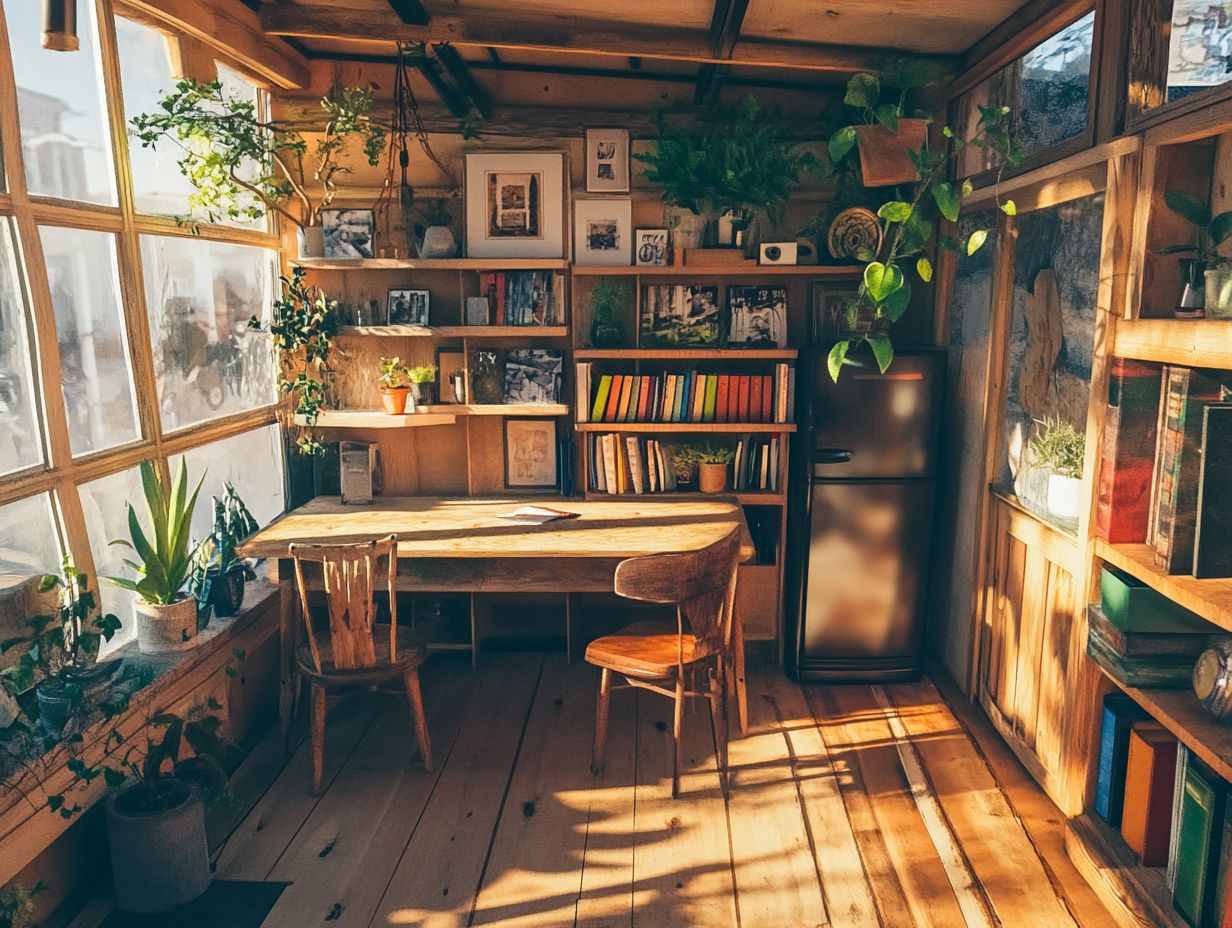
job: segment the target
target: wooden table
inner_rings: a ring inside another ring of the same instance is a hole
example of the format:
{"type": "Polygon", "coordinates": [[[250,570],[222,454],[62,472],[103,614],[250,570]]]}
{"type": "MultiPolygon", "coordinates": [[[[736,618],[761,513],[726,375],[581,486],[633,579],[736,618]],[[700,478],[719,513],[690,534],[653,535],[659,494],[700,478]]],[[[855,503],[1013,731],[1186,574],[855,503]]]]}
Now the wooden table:
{"type": "MultiPolygon", "coordinates": [[[[740,504],[731,499],[585,501],[570,499],[521,499],[398,497],[381,498],[368,505],[343,505],[338,497],[320,497],[288,513],[244,541],[237,551],[242,557],[278,559],[281,591],[281,668],[280,717],[285,730],[290,716],[293,654],[298,628],[298,603],[289,556],[290,544],[340,544],[361,542],[392,534],[398,535],[398,589],[409,591],[513,592],[558,592],[566,595],[566,649],[572,654],[572,593],[612,592],[615,567],[624,559],[647,555],[696,551],[726,537],[734,528],[742,532],[741,555],[747,561],[755,553],[740,504]],[[578,513],[581,517],[538,525],[500,518],[504,514],[527,504],[543,505],[578,513]]],[[[734,630],[734,667],[741,729],[746,728],[743,633],[738,624],[734,630]]],[[[472,596],[472,656],[477,659],[478,644],[472,596]]]]}

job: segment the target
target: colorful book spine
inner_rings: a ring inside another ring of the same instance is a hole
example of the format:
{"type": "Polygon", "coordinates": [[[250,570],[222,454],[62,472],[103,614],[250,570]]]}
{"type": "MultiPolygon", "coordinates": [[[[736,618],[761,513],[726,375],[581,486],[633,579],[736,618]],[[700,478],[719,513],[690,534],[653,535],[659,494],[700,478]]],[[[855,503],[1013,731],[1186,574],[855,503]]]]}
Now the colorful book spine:
{"type": "Polygon", "coordinates": [[[1178,747],[1172,811],[1172,819],[1169,843],[1168,861],[1165,877],[1166,888],[1171,895],[1176,885],[1178,858],[1185,780],[1190,753],[1183,745],[1178,747]]]}
{"type": "Polygon", "coordinates": [[[729,415],[729,399],[732,376],[725,374],[719,375],[716,396],[715,422],[727,422],[732,421],[729,415]]]}
{"type": "Polygon", "coordinates": [[[1143,865],[1149,867],[1166,867],[1171,827],[1173,792],[1176,768],[1177,740],[1158,723],[1143,721],[1133,724],[1129,741],[1121,833],[1127,845],[1138,854],[1143,865]]]}
{"type": "Polygon", "coordinates": [[[1217,862],[1224,814],[1225,785],[1192,757],[1186,771],[1183,791],[1173,904],[1177,910],[1194,928],[1206,928],[1214,923],[1217,875],[1214,871],[1217,862]]]}
{"type": "Polygon", "coordinates": [[[1145,712],[1131,699],[1122,693],[1109,693],[1104,699],[1101,718],[1100,743],[1095,796],[1095,810],[1112,828],[1120,825],[1123,805],[1129,738],[1133,723],[1145,719],[1145,712]]]}
{"type": "Polygon", "coordinates": [[[1232,545],[1229,538],[1229,527],[1232,523],[1232,404],[1219,403],[1205,405],[1203,417],[1198,495],[1196,504],[1194,550],[1192,573],[1195,578],[1232,578],[1232,545]]]}
{"type": "Polygon", "coordinates": [[[1099,536],[1112,543],[1142,543],[1146,538],[1150,512],[1152,478],[1161,381],[1160,365],[1130,359],[1114,358],[1111,363],[1108,400],[1099,476],[1096,529],[1099,536]]]}

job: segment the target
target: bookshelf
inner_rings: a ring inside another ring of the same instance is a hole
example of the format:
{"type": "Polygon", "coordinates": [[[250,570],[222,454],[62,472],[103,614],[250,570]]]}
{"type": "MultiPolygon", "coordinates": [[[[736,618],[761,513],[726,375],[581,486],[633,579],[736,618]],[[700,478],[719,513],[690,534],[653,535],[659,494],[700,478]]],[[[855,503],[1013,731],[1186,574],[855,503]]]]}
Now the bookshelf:
{"type": "Polygon", "coordinates": [[[1132,575],[1169,599],[1225,630],[1232,632],[1232,579],[1197,579],[1191,576],[1166,574],[1155,565],[1153,547],[1145,544],[1111,544],[1097,538],[1095,542],[1095,553],[1104,561],[1132,575]]]}
{"type": "Polygon", "coordinates": [[[759,349],[730,349],[712,348],[678,349],[646,348],[610,349],[578,348],[573,354],[578,361],[591,360],[714,360],[718,359],[735,361],[752,360],[795,360],[798,356],[798,350],[789,348],[759,349]]]}
{"type": "MultiPolygon", "coordinates": [[[[420,413],[397,415],[387,414],[380,410],[368,410],[324,410],[319,413],[316,425],[317,429],[405,429],[449,425],[455,424],[456,415],[440,413],[420,413]]],[[[297,426],[306,426],[307,422],[303,416],[296,415],[294,421],[297,426]]]]}
{"type": "Polygon", "coordinates": [[[580,433],[599,432],[682,433],[712,433],[716,434],[765,433],[775,434],[796,432],[796,423],[728,423],[706,422],[587,422],[574,424],[574,428],[580,433]]]}
{"type": "Polygon", "coordinates": [[[469,271],[535,270],[565,270],[569,263],[564,259],[528,259],[467,258],[431,259],[409,258],[298,258],[293,262],[307,269],[338,271],[409,270],[448,272],[469,271]]]}
{"type": "Polygon", "coordinates": [[[372,325],[368,326],[340,326],[337,335],[344,337],[389,338],[455,338],[478,339],[541,338],[548,339],[569,337],[568,326],[461,326],[372,325]]]}
{"type": "Polygon", "coordinates": [[[1139,318],[1120,321],[1117,325],[1112,353],[1120,357],[1169,364],[1227,369],[1232,368],[1232,320],[1186,320],[1139,318]]]}

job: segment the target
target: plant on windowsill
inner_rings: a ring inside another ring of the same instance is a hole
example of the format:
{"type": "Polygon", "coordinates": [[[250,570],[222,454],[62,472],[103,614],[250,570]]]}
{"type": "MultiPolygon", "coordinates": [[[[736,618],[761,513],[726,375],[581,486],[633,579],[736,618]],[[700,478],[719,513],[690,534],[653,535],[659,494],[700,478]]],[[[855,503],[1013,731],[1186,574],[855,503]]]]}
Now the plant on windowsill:
{"type": "MultiPolygon", "coordinates": [[[[295,266],[290,278],[282,277],[282,293],[273,305],[269,328],[278,365],[278,385],[280,393],[292,399],[292,415],[303,421],[296,442],[297,450],[304,455],[321,455],[326,450],[314,431],[321,411],[325,408],[329,389],[335,380],[335,371],[331,359],[333,340],[338,328],[338,304],[318,288],[303,284],[303,267],[295,266]]],[[[248,323],[250,329],[262,331],[262,323],[255,315],[248,323]]]]}
{"type": "Polygon", "coordinates": [[[407,406],[411,383],[408,368],[402,364],[401,359],[396,357],[381,357],[377,380],[380,387],[384,412],[389,415],[401,415],[407,412],[407,406]]]}
{"type": "Polygon", "coordinates": [[[26,623],[30,633],[0,642],[0,655],[21,644],[28,647],[17,663],[1,674],[17,693],[28,689],[40,674],[44,677],[36,686],[40,724],[49,735],[59,736],[81,706],[83,698],[106,682],[123,663],[118,659],[101,663],[97,660],[101,642],[110,641],[122,625],[114,614],[97,614],[97,602],[86,575],[78,571],[68,556],[63,559],[61,575],[49,574],[40,578],[37,589],[40,594],[56,593],[56,612],[31,616],[26,623]]]}
{"type": "Polygon", "coordinates": [[[1085,435],[1066,420],[1051,417],[1037,421],[1036,435],[1030,445],[1035,464],[1049,470],[1047,498],[1047,508],[1053,515],[1068,519],[1078,519],[1081,499],[1081,480],[1085,450],[1085,435]]]}
{"type": "Polygon", "coordinates": [[[140,651],[153,653],[189,649],[195,644],[197,633],[197,604],[194,597],[186,593],[195,551],[189,544],[190,523],[204,475],[189,497],[186,465],[182,456],[170,487],[166,487],[150,461],[142,461],[140,468],[149,528],[143,529],[132,503],[128,504],[129,540],[117,540],[110,543],[130,548],[139,560],[125,560],[126,565],[138,573],[138,578],[106,577],[110,582],[139,594],[133,608],[137,619],[138,641],[140,651]]]}
{"type": "Polygon", "coordinates": [[[209,601],[213,608],[213,613],[221,617],[233,616],[241,609],[247,580],[256,580],[256,574],[246,559],[237,556],[236,549],[243,540],[257,530],[259,526],[230,482],[225,482],[223,497],[212,497],[214,518],[210,536],[203,543],[199,555],[203,553],[206,559],[205,580],[209,587],[209,601]]]}
{"type": "Polygon", "coordinates": [[[1196,197],[1182,191],[1168,190],[1165,194],[1165,202],[1169,209],[1192,225],[1195,230],[1195,241],[1164,246],[1158,254],[1187,254],[1193,257],[1180,259],[1182,279],[1186,290],[1178,302],[1177,317],[1200,318],[1203,313],[1213,318],[1232,319],[1232,259],[1219,253],[1218,248],[1232,236],[1232,210],[1214,216],[1208,206],[1196,197]],[[1195,290],[1199,279],[1204,279],[1204,292],[1195,290]],[[1204,297],[1202,305],[1198,305],[1196,299],[1200,292],[1204,297]]]}
{"type": "Polygon", "coordinates": [[[420,406],[431,402],[431,385],[435,383],[437,370],[434,366],[428,365],[409,368],[406,373],[409,380],[410,397],[412,410],[416,409],[420,406]]]}
{"type": "Polygon", "coordinates": [[[236,98],[227,93],[219,80],[205,82],[183,79],[160,102],[160,110],[131,118],[134,134],[144,147],[153,147],[165,138],[184,152],[176,164],[195,189],[189,200],[191,208],[202,211],[210,222],[256,220],[271,210],[299,228],[300,257],[324,257],[324,239],[320,216],[336,197],[338,180],[351,171],[340,158],[351,137],[360,138],[367,163],[376,168],[386,144],[386,129],[372,118],[373,97],[371,88],[334,86],[320,101],[324,123],[320,137],[311,145],[298,128],[262,117],[256,101],[236,98]],[[298,214],[287,207],[290,202],[298,203],[298,214]]]}

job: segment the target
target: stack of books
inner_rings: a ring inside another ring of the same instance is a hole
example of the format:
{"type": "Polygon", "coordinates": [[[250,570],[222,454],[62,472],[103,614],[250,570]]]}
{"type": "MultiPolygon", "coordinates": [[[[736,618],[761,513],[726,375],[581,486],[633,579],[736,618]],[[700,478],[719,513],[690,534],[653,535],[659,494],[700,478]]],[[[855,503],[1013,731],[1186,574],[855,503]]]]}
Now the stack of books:
{"type": "MultiPolygon", "coordinates": [[[[624,433],[604,433],[595,435],[590,443],[589,490],[614,495],[674,492],[681,489],[675,466],[675,444],[624,433]]],[[[732,464],[732,490],[737,491],[761,491],[775,494],[780,488],[781,443],[778,437],[743,436],[736,442],[732,464]]]]}
{"type": "Polygon", "coordinates": [[[709,374],[696,372],[649,374],[602,374],[596,380],[590,363],[579,363],[577,367],[578,402],[576,406],[578,422],[665,422],[788,423],[795,419],[795,369],[787,363],[777,364],[773,375],[709,374]]]}
{"type": "Polygon", "coordinates": [[[487,322],[468,319],[468,324],[483,324],[503,326],[543,326],[564,324],[564,274],[550,271],[481,272],[479,296],[488,300],[487,322]]]}

